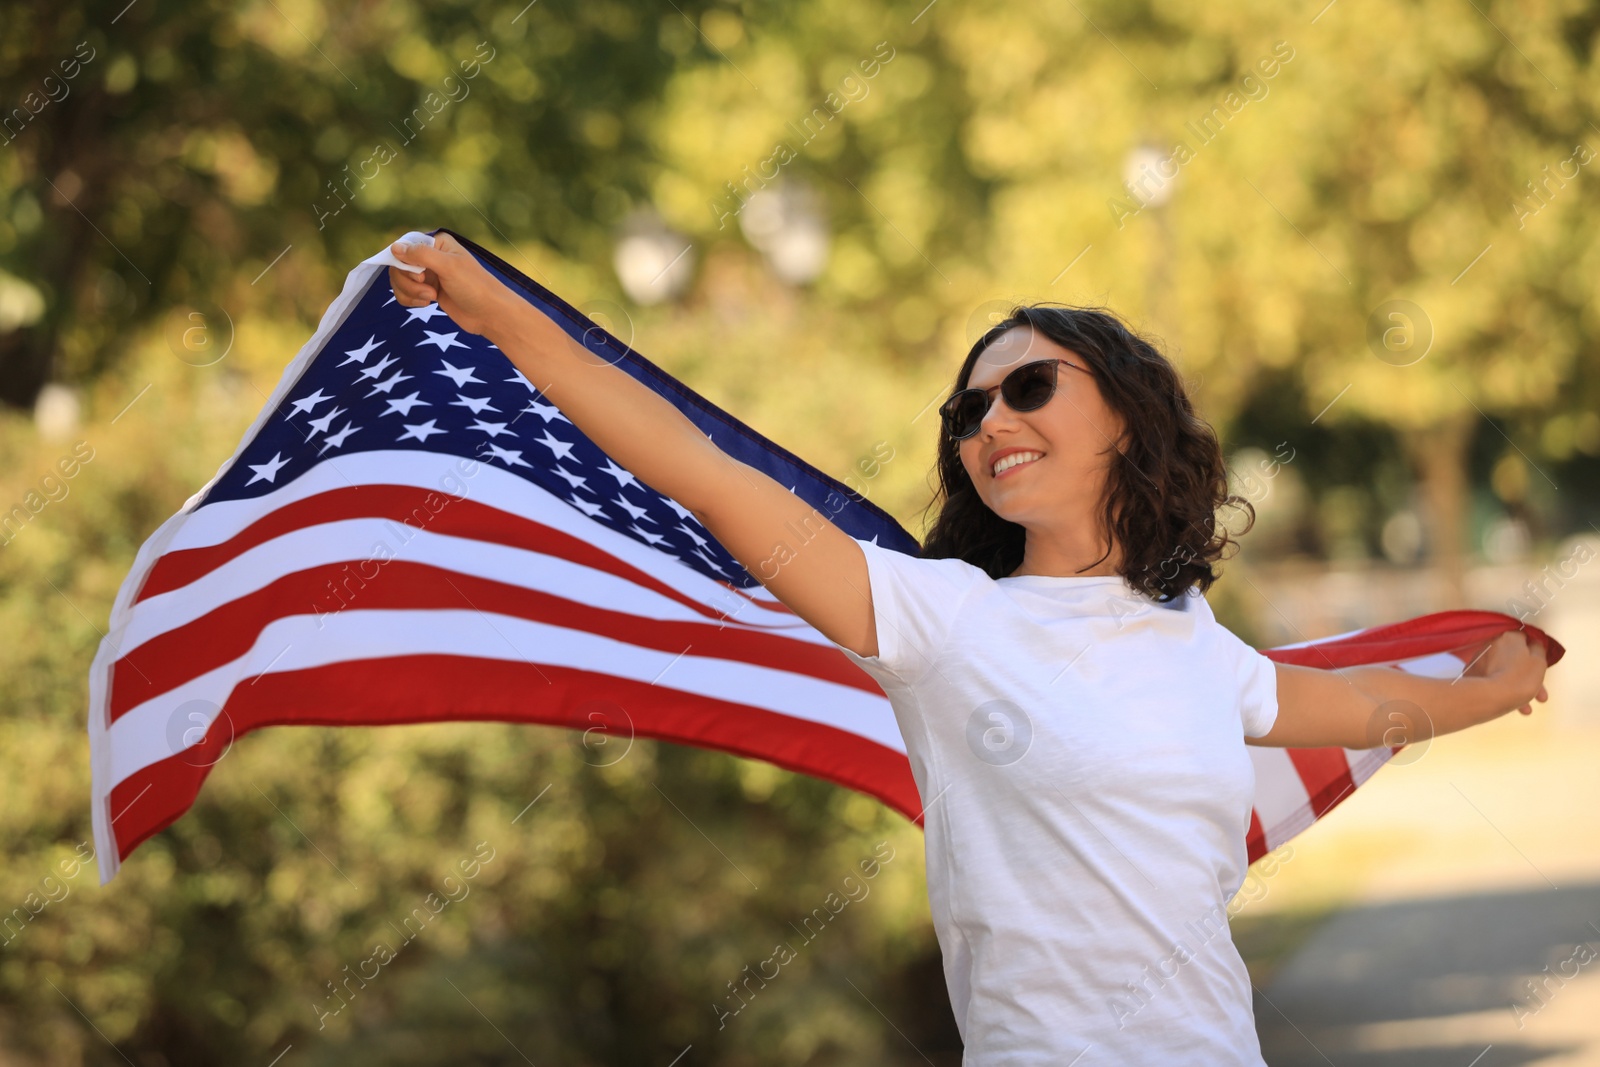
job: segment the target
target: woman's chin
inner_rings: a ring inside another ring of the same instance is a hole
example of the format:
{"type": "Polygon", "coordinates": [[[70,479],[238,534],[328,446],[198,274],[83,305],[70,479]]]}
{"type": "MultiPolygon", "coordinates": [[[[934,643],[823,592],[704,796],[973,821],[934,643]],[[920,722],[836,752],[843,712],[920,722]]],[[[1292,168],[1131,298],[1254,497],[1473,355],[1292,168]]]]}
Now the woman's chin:
{"type": "Polygon", "coordinates": [[[1000,494],[1001,499],[991,499],[986,502],[992,512],[1002,519],[1012,523],[1025,525],[1031,514],[1030,510],[1024,506],[1019,506],[1018,500],[1010,499],[1011,494],[1000,494]]]}

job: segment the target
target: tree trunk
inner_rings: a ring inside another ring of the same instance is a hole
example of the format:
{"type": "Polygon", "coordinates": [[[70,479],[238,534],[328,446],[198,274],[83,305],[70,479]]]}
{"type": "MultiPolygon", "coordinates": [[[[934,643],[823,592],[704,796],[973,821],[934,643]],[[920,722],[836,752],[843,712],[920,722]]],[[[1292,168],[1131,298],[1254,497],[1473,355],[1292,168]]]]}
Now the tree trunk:
{"type": "Polygon", "coordinates": [[[1481,417],[1476,411],[1467,411],[1425,428],[1401,433],[1405,449],[1419,483],[1423,506],[1423,521],[1427,545],[1426,559],[1440,577],[1438,610],[1466,607],[1465,580],[1467,553],[1464,543],[1469,496],[1467,463],[1469,448],[1481,417]]]}

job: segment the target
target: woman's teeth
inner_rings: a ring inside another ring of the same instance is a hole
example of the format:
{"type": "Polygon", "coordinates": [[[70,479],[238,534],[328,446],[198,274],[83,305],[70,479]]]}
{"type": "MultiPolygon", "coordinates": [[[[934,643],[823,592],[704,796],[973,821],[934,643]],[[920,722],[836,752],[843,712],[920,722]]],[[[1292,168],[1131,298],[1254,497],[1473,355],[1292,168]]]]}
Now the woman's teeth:
{"type": "Polygon", "coordinates": [[[1020,452],[1006,455],[993,466],[993,476],[997,477],[1005,471],[1020,464],[1042,458],[1042,453],[1034,452],[1020,452]]]}

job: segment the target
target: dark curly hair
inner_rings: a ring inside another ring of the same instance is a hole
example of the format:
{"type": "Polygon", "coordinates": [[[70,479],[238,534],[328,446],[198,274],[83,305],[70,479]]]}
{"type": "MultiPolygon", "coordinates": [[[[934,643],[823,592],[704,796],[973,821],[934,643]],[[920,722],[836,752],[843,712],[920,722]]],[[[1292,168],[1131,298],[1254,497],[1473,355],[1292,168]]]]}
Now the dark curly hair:
{"type": "MultiPolygon", "coordinates": [[[[1109,407],[1119,413],[1128,431],[1111,464],[1102,498],[1102,532],[1110,530],[1124,552],[1118,571],[1135,588],[1160,602],[1170,601],[1196,584],[1205,593],[1218,577],[1212,565],[1236,539],[1216,517],[1220,507],[1240,504],[1249,517],[1240,535],[1255,525],[1255,510],[1246,498],[1229,493],[1221,446],[1211,426],[1195,414],[1176,369],[1164,355],[1106,308],[1036,304],[1014,306],[1006,319],[989,329],[972,347],[958,373],[954,390],[966,388],[979,355],[1009,329],[1025,325],[1082,357],[1109,407]]],[[[959,558],[984,570],[992,579],[1007,576],[1024,561],[1025,527],[1002,518],[983,502],[960,459],[960,445],[941,424],[937,460],[939,487],[927,508],[940,507],[922,550],[922,558],[959,558]]],[[[1105,553],[1084,571],[1109,557],[1113,544],[1108,540],[1105,553]]]]}

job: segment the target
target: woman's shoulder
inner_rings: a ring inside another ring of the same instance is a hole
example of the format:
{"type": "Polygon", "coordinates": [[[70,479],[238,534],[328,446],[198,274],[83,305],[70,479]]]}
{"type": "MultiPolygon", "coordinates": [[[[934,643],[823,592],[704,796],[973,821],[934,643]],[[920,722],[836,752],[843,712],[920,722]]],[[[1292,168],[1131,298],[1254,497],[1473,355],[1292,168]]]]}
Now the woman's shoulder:
{"type": "Polygon", "coordinates": [[[959,558],[953,557],[933,557],[905,552],[877,543],[877,539],[867,540],[855,538],[870,561],[909,574],[925,575],[932,580],[969,585],[994,581],[984,569],[959,558]]]}
{"type": "Polygon", "coordinates": [[[864,658],[845,648],[852,660],[881,679],[889,678],[904,686],[913,686],[928,674],[963,612],[964,606],[980,584],[991,581],[984,570],[959,559],[928,558],[890,548],[873,540],[855,538],[866,558],[872,608],[875,617],[878,655],[864,658]]]}
{"type": "Polygon", "coordinates": [[[958,558],[932,558],[900,551],[870,540],[856,539],[866,557],[869,577],[875,599],[892,601],[895,611],[942,615],[951,614],[973,594],[994,582],[983,569],[958,558]]]}

